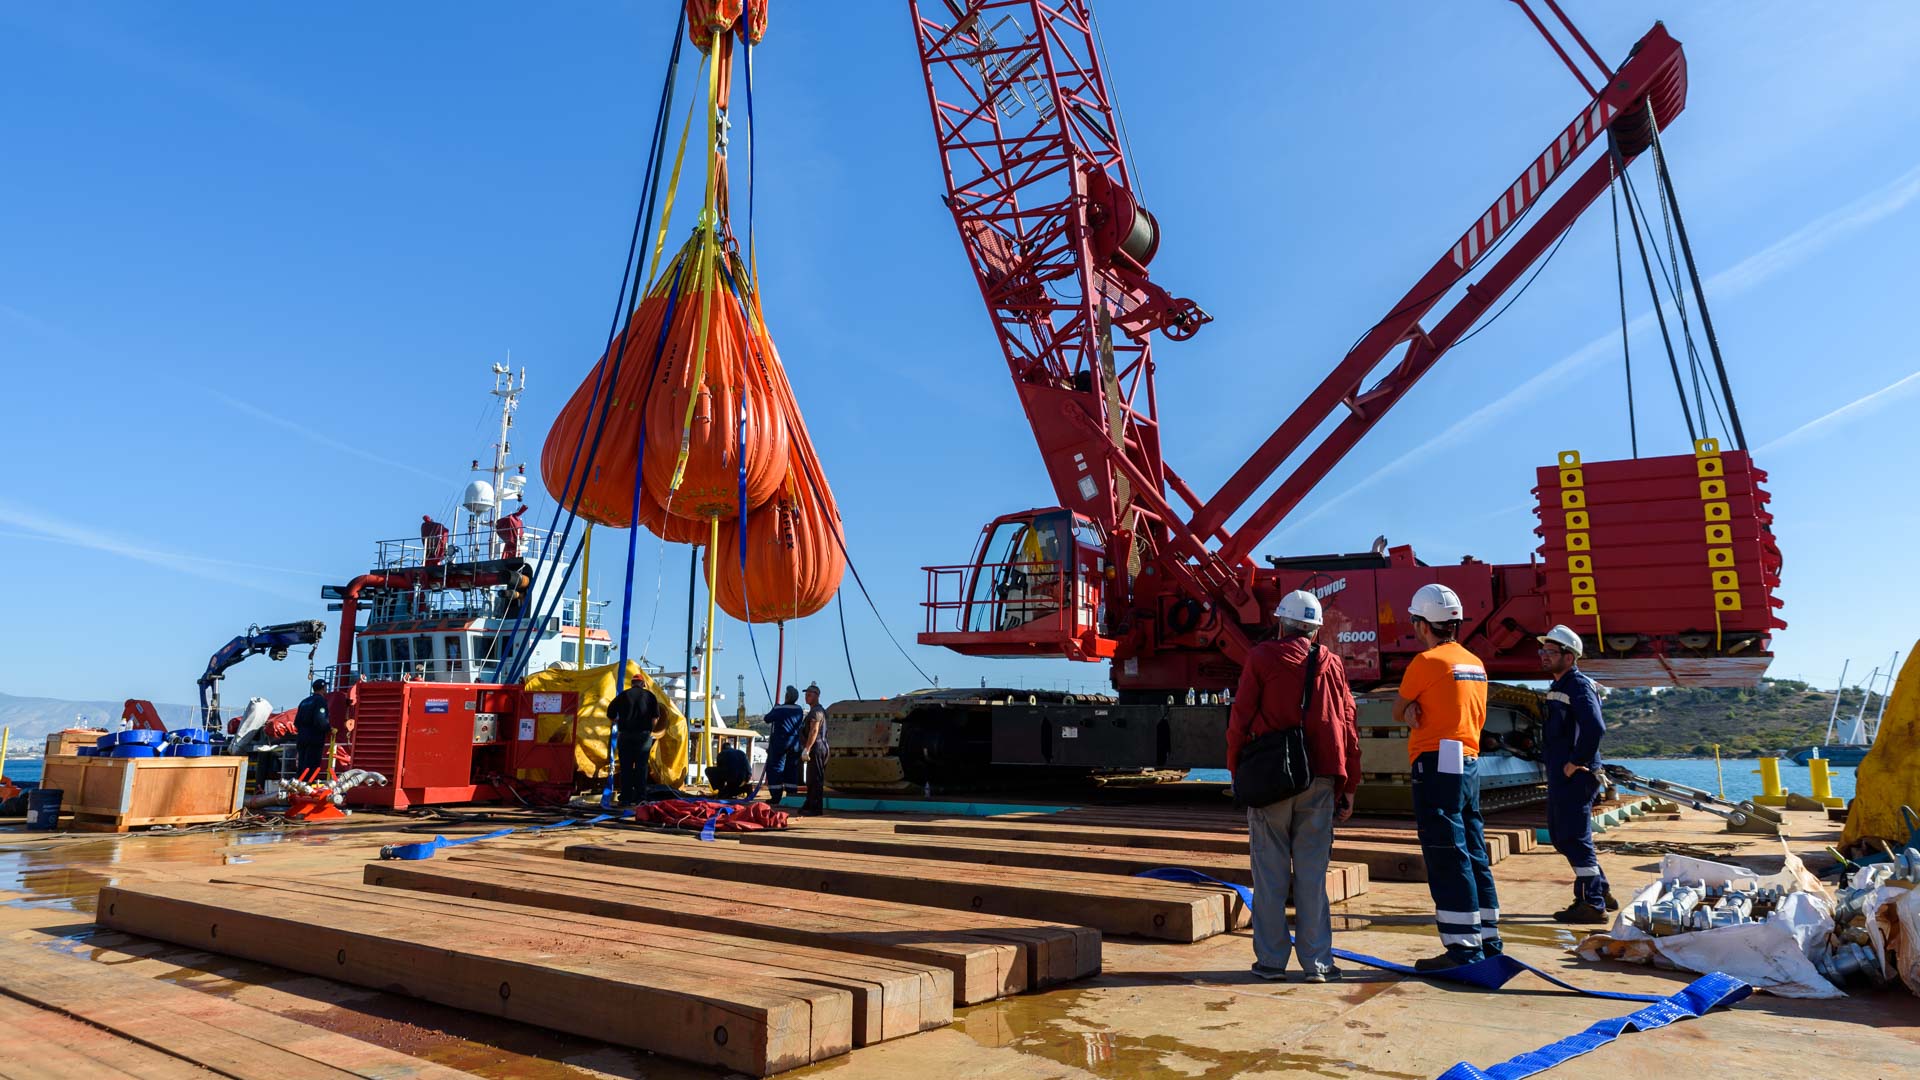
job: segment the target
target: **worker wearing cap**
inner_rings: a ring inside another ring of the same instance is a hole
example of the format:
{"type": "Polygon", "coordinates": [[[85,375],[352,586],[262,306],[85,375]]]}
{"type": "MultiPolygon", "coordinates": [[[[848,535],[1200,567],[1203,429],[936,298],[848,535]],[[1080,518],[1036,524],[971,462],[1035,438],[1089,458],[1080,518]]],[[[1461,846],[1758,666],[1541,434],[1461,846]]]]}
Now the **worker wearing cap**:
{"type": "Polygon", "coordinates": [[[1573,903],[1553,916],[1559,922],[1580,925],[1601,925],[1608,922],[1609,888],[1598,859],[1591,827],[1593,804],[1602,786],[1599,746],[1605,730],[1597,686],[1577,665],[1584,652],[1581,636],[1565,625],[1557,625],[1538,639],[1541,666],[1554,680],[1547,694],[1541,759],[1547,773],[1547,817],[1549,836],[1555,850],[1567,858],[1574,872],[1573,903]]]}
{"type": "Polygon", "coordinates": [[[1340,657],[1313,644],[1323,622],[1322,604],[1311,592],[1295,591],[1282,598],[1275,613],[1281,638],[1256,645],[1248,655],[1235,691],[1227,731],[1228,768],[1238,768],[1241,752],[1253,737],[1299,725],[1303,728],[1312,780],[1304,792],[1268,805],[1247,807],[1253,883],[1254,975],[1273,982],[1284,978],[1290,951],[1297,946],[1304,982],[1321,983],[1342,976],[1332,962],[1332,927],[1326,884],[1335,824],[1349,820],[1360,779],[1360,755],[1354,703],[1340,657]],[[1295,937],[1290,941],[1286,913],[1290,898],[1295,911],[1295,937]]]}
{"type": "Polygon", "coordinates": [[[1425,650],[1412,660],[1402,678],[1393,711],[1394,721],[1409,724],[1413,807],[1444,954],[1418,960],[1417,969],[1431,971],[1472,963],[1504,950],[1498,928],[1498,901],[1488,857],[1479,800],[1478,753],[1487,710],[1487,677],[1482,661],[1456,641],[1465,615],[1459,596],[1445,585],[1431,584],[1418,589],[1408,609],[1414,629],[1425,650]]]}
{"type": "Polygon", "coordinates": [[[821,690],[816,683],[810,683],[805,691],[806,711],[800,745],[800,756],[806,763],[807,793],[801,815],[819,816],[824,814],[825,773],[830,751],[826,730],[827,710],[820,704],[821,690]]]}
{"type": "Polygon", "coordinates": [[[327,742],[331,729],[326,696],[327,682],[316,678],[311,685],[312,693],[301,702],[296,711],[294,722],[298,771],[302,776],[322,767],[327,742]]]}

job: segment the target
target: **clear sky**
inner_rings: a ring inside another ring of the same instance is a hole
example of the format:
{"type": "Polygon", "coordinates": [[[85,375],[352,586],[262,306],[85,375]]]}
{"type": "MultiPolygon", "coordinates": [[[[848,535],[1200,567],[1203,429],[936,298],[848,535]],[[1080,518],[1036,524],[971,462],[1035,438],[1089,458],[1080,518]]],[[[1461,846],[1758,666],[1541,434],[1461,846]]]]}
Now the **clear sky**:
{"type": "MultiPolygon", "coordinates": [[[[672,21],[672,3],[152,4],[0,0],[0,444],[10,482],[0,486],[0,692],[185,702],[209,652],[249,624],[327,616],[317,590],[368,569],[375,539],[412,534],[421,513],[446,511],[489,441],[488,365],[508,356],[531,371],[515,457],[535,462],[547,422],[603,347],[672,21]]],[[[1511,3],[1212,3],[1176,18],[1146,0],[1105,0],[1098,9],[1144,192],[1164,231],[1155,277],[1217,316],[1195,341],[1158,349],[1166,454],[1183,476],[1210,492],[1575,114],[1584,95],[1511,3]]],[[[1920,219],[1920,7],[1570,0],[1565,6],[1612,62],[1662,16],[1691,57],[1690,102],[1665,139],[1750,440],[1773,490],[1788,606],[1773,673],[1831,684],[1848,656],[1858,676],[1916,638],[1920,367],[1911,332],[1920,219]]],[[[1103,667],[971,660],[912,645],[926,564],[963,562],[992,516],[1053,501],[939,193],[937,165],[904,2],[778,4],[756,63],[759,260],[770,321],[847,520],[855,557],[892,632],[942,685],[1106,685],[1103,667]]],[[[1529,556],[1533,469],[1568,447],[1594,458],[1627,456],[1612,227],[1600,204],[1513,309],[1436,369],[1266,544],[1262,554],[1362,550],[1381,533],[1435,562],[1529,556]]],[[[676,667],[685,632],[687,551],[646,539],[634,585],[636,650],[676,667]]],[[[1630,291],[1643,451],[1688,451],[1642,290],[1630,291]]],[[[920,683],[856,592],[845,607],[855,670],[868,697],[920,683]]],[[[788,672],[852,696],[833,609],[789,629],[788,672]]],[[[306,669],[303,657],[236,669],[226,694],[295,701],[306,669]]],[[[754,711],[766,705],[744,629],[723,629],[722,687],[746,672],[754,711]]],[[[599,531],[595,595],[618,596],[615,531],[599,531]]],[[[757,639],[770,680],[773,633],[757,639]]]]}

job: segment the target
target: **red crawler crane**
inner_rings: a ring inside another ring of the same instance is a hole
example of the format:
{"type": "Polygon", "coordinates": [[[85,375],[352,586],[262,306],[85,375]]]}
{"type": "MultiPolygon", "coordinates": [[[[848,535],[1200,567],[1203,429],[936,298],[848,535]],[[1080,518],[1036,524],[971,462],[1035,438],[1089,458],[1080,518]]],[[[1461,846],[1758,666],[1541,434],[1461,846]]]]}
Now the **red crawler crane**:
{"type": "Polygon", "coordinates": [[[1463,640],[1499,677],[1537,678],[1533,635],[1568,621],[1594,642],[1586,668],[1613,685],[1750,684],[1767,668],[1779,565],[1759,480],[1744,452],[1701,440],[1696,455],[1583,464],[1576,453],[1541,471],[1542,561],[1427,567],[1406,547],[1253,563],[1252,551],[1593,203],[1686,105],[1686,63],[1679,43],[1656,23],[1617,71],[1608,69],[1553,1],[1545,1],[1600,76],[1597,87],[1524,2],[1516,0],[1590,94],[1571,119],[1210,499],[1202,500],[1161,456],[1151,332],[1184,340],[1210,321],[1203,309],[1150,279],[1160,228],[1135,194],[1087,0],[909,0],[952,215],[1060,505],[1004,516],[987,526],[972,564],[930,568],[923,642],[974,655],[1110,660],[1120,705],[1048,705],[1035,747],[1031,712],[973,694],[962,708],[918,710],[899,744],[908,780],[925,780],[925,763],[958,753],[957,738],[996,763],[1062,764],[1059,738],[1078,739],[1070,764],[1122,768],[1219,764],[1224,708],[1167,708],[1189,694],[1231,688],[1250,644],[1271,632],[1273,607],[1283,593],[1305,586],[1325,598],[1328,623],[1321,639],[1341,652],[1356,687],[1390,685],[1420,648],[1402,610],[1420,584],[1444,582],[1464,599],[1463,640]],[[1226,525],[1332,415],[1341,419],[1235,530],[1226,525]],[[1158,723],[1108,722],[1129,705],[1160,708],[1158,723]]]}

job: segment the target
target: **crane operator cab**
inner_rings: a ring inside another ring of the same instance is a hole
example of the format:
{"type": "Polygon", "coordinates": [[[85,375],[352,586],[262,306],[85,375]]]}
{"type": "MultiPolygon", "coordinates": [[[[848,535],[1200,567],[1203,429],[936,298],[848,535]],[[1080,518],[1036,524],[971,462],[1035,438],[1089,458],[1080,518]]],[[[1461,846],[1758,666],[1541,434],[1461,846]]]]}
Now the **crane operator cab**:
{"type": "Polygon", "coordinates": [[[929,577],[925,628],[917,640],[977,656],[1056,656],[1085,661],[1113,656],[1115,641],[1105,635],[1105,591],[1108,569],[1104,537],[1089,518],[1062,508],[1046,508],[1002,516],[987,526],[970,566],[925,567],[929,577]]]}

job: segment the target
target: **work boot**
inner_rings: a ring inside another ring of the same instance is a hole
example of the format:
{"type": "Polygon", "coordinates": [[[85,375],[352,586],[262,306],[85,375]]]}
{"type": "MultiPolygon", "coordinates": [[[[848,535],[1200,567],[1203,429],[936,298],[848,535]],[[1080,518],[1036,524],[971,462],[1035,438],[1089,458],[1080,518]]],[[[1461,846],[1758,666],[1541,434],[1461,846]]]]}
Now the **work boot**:
{"type": "Polygon", "coordinates": [[[1500,955],[1504,953],[1504,944],[1503,939],[1498,938],[1482,939],[1481,944],[1482,956],[1489,956],[1500,955]]]}
{"type": "Polygon", "coordinates": [[[1322,984],[1332,981],[1339,981],[1343,976],[1343,971],[1336,966],[1330,966],[1324,969],[1307,971],[1303,976],[1302,981],[1308,984],[1322,984]]]}
{"type": "Polygon", "coordinates": [[[1251,973],[1260,979],[1271,982],[1283,982],[1288,977],[1284,968],[1270,968],[1256,962],[1251,968],[1251,973]]]}
{"type": "Polygon", "coordinates": [[[1611,921],[1603,907],[1582,901],[1577,901],[1566,908],[1554,913],[1552,917],[1558,923],[1577,925],[1605,925],[1611,921]]]}
{"type": "Polygon", "coordinates": [[[1609,912],[1618,911],[1620,906],[1609,886],[1604,893],[1604,909],[1609,912]]]}
{"type": "Polygon", "coordinates": [[[1413,965],[1416,971],[1425,972],[1441,971],[1471,964],[1483,959],[1483,954],[1478,950],[1469,951],[1462,950],[1458,951],[1450,950],[1436,956],[1419,959],[1413,965]]]}

